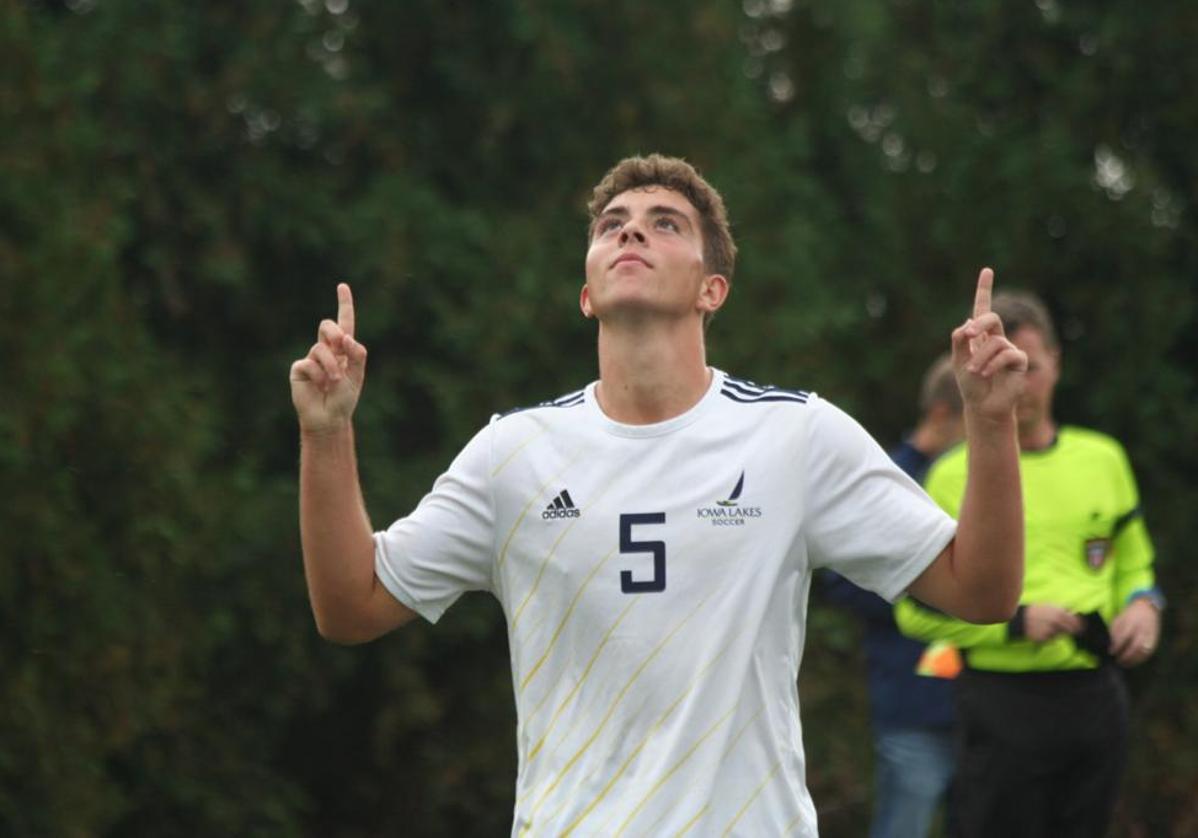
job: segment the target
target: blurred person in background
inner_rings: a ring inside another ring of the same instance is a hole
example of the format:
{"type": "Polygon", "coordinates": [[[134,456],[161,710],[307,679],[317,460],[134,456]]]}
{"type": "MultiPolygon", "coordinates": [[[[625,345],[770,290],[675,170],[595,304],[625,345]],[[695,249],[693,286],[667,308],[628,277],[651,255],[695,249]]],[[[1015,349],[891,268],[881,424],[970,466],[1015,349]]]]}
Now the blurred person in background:
{"type": "MultiPolygon", "coordinates": [[[[1001,293],[992,301],[1008,335],[1028,356],[1027,384],[1017,406],[1026,539],[1026,572],[1018,611],[1010,622],[986,626],[964,624],[920,603],[917,594],[896,605],[896,618],[902,631],[925,642],[942,638],[964,648],[965,667],[956,681],[959,753],[956,793],[963,836],[1105,836],[1116,801],[1128,744],[1128,698],[1121,669],[1142,664],[1157,650],[1164,599],[1155,583],[1152,545],[1143,519],[1136,483],[1124,448],[1113,438],[1092,430],[1058,425],[1053,416],[1053,397],[1060,373],[1060,347],[1048,310],[1039,299],[1027,293],[1001,293]]],[[[951,515],[959,509],[969,453],[960,447],[947,453],[931,467],[925,484],[929,494],[951,515]]]]}
{"type": "MultiPolygon", "coordinates": [[[[863,622],[875,763],[873,814],[869,835],[873,838],[920,838],[929,834],[942,801],[946,800],[954,769],[952,686],[948,679],[916,673],[928,645],[905,636],[896,627],[892,604],[832,571],[822,575],[827,600],[854,613],[863,622]]],[[[964,432],[961,397],[949,354],[938,358],[924,374],[919,394],[919,419],[913,431],[889,453],[894,462],[916,481],[921,483],[933,459],[962,439],[964,432]]],[[[945,808],[949,834],[953,815],[951,804],[945,808]]]]}

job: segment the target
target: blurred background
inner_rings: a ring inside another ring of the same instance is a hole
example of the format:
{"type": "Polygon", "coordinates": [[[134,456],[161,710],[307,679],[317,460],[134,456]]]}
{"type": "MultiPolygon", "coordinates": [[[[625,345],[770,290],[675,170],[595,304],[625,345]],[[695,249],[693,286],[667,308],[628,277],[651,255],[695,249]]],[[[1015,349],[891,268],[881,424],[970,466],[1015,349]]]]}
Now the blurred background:
{"type": "MultiPolygon", "coordinates": [[[[558,395],[596,377],[593,326],[577,314],[588,190],[619,157],[654,150],[689,158],[725,194],[742,254],[731,300],[709,331],[710,363],[760,381],[816,390],[848,409],[888,447],[915,418],[918,378],[968,311],[979,266],[994,265],[999,287],[1028,287],[1047,298],[1065,340],[1057,418],[1111,432],[1126,444],[1137,472],[1169,607],[1161,653],[1132,678],[1135,738],[1118,816],[1119,835],[1198,835],[1198,572],[1192,527],[1198,508],[1198,281],[1198,5],[1028,0],[747,0],[743,2],[456,0],[149,3],[126,0],[0,0],[0,489],[0,833],[7,835],[505,835],[510,827],[515,765],[513,700],[502,614],[488,595],[466,596],[435,629],[423,624],[365,647],[340,649],[318,639],[306,602],[296,524],[297,437],[286,372],[335,309],[335,281],[352,283],[371,364],[357,422],[364,489],[377,528],[408,511],[464,442],[493,413],[558,395]]],[[[801,682],[811,787],[827,836],[862,835],[869,816],[870,748],[859,637],[852,618],[815,604],[801,682]]]]}

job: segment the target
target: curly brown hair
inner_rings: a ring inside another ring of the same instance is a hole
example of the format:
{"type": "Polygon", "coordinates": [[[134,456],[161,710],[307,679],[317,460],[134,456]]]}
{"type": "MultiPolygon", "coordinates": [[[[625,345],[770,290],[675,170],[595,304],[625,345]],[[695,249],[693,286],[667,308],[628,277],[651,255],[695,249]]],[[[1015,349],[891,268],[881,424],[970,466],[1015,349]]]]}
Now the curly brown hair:
{"type": "Polygon", "coordinates": [[[589,214],[588,238],[597,218],[616,196],[629,190],[656,186],[670,189],[684,196],[699,213],[705,268],[709,273],[720,274],[731,284],[737,249],[732,237],[726,209],[721,195],[685,160],[657,154],[625,158],[615,165],[594,188],[592,197],[587,206],[589,214]]]}

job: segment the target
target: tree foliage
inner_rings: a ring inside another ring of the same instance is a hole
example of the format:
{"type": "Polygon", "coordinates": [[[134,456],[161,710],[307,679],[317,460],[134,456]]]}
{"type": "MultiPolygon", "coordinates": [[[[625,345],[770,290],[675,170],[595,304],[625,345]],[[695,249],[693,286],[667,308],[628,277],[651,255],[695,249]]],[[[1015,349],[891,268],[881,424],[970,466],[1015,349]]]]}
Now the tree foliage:
{"type": "MultiPolygon", "coordinates": [[[[1192,98],[1198,13],[1173,3],[1147,13],[1126,0],[1092,8],[1058,3],[746,0],[744,4],[491,2],[142,4],[118,0],[0,2],[0,308],[8,395],[0,406],[0,481],[5,497],[0,574],[0,831],[9,834],[501,834],[509,828],[514,770],[513,708],[503,618],[490,599],[466,597],[435,629],[419,625],[365,648],[337,649],[318,641],[306,606],[295,521],[296,434],[284,376],[333,307],[335,280],[353,283],[371,370],[357,420],[365,490],[378,527],[410,508],[466,439],[492,412],[554,396],[594,377],[593,331],[574,313],[581,276],[586,192],[613,161],[655,149],[691,158],[726,195],[742,252],[732,300],[710,331],[711,362],[754,378],[819,390],[849,408],[884,441],[911,421],[917,378],[966,311],[978,266],[1044,295],[1060,321],[1066,349],[1059,415],[1119,435],[1133,454],[1171,608],[1160,660],[1135,678],[1139,734],[1120,819],[1154,835],[1198,830],[1194,626],[1198,600],[1185,526],[1198,500],[1198,412],[1194,368],[1198,106],[1192,98]]],[[[859,834],[868,811],[859,659],[851,626],[817,608],[802,678],[812,785],[828,834],[859,834]]]]}

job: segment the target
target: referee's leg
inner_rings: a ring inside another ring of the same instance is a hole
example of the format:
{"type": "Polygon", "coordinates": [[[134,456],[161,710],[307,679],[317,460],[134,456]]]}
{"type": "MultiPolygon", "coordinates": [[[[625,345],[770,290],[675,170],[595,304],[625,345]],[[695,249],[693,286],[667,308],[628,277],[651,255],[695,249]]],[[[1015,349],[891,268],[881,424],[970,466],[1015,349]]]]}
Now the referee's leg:
{"type": "Polygon", "coordinates": [[[1035,696],[1024,693],[1019,677],[966,670],[958,677],[955,688],[957,706],[958,756],[956,783],[959,828],[962,838],[1058,838],[1046,830],[1057,758],[1052,728],[1041,719],[1035,696]]]}
{"type": "Polygon", "coordinates": [[[1122,673],[1113,666],[1108,666],[1094,673],[1093,679],[1081,685],[1072,697],[1075,741],[1073,758],[1059,779],[1050,824],[1052,834],[1064,836],[1102,836],[1108,833],[1125,765],[1128,745],[1129,701],[1122,673]]]}

